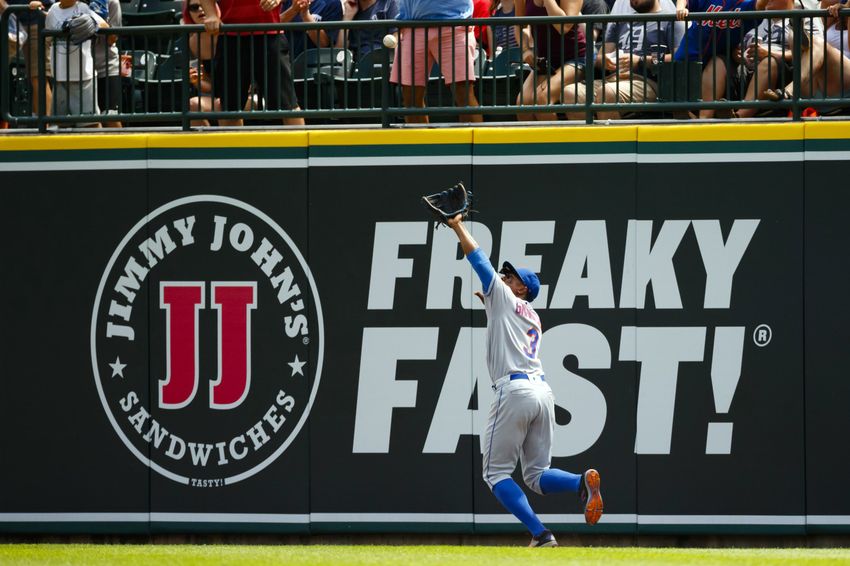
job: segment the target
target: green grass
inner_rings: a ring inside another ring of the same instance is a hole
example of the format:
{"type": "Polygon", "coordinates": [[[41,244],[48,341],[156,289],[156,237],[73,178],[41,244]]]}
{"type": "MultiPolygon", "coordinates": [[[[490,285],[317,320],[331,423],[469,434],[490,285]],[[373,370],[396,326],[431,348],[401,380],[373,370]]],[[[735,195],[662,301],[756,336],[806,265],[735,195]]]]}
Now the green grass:
{"type": "Polygon", "coordinates": [[[708,565],[769,565],[850,564],[850,549],[690,549],[668,548],[566,547],[539,549],[484,546],[335,546],[161,545],[128,545],[9,544],[0,546],[0,565],[84,565],[151,566],[236,565],[240,566],[293,565],[394,565],[398,564],[480,566],[517,565],[602,565],[619,564],[674,565],[685,564],[708,565]]]}

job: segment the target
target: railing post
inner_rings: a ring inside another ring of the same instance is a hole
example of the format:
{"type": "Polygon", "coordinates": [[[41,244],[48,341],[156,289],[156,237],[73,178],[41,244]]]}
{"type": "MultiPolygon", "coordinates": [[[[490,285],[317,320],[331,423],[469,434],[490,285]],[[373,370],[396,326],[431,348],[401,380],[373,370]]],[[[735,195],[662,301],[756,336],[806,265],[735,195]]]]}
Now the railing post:
{"type": "MultiPolygon", "coordinates": [[[[793,105],[792,108],[792,117],[793,121],[801,121],[800,97],[801,91],[801,75],[802,53],[802,21],[800,17],[796,15],[791,22],[794,27],[792,45],[792,61],[797,62],[793,66],[793,76],[794,94],[792,98],[793,105]]],[[[809,49],[813,48],[811,40],[809,40],[809,49]]]]}
{"type": "Polygon", "coordinates": [[[36,19],[39,39],[37,48],[38,68],[38,78],[39,100],[37,111],[38,117],[38,129],[40,133],[45,133],[47,129],[46,112],[46,39],[44,35],[44,18],[40,17],[36,19]]]}
{"type": "MultiPolygon", "coordinates": [[[[390,73],[389,58],[389,50],[386,48],[383,49],[382,72],[381,83],[381,120],[382,128],[389,128],[390,124],[389,107],[389,77],[390,73]]],[[[400,29],[398,31],[398,32],[400,36],[400,29]]]]}
{"type": "MultiPolygon", "coordinates": [[[[11,112],[10,79],[11,76],[9,64],[8,41],[2,40],[0,43],[0,68],[3,74],[0,80],[0,122],[5,121],[11,117],[11,112]]],[[[0,30],[7,30],[10,12],[7,10],[0,14],[0,30]]],[[[16,46],[19,44],[16,39],[16,46]]]]}
{"type": "MultiPolygon", "coordinates": [[[[190,119],[188,118],[190,89],[189,91],[189,70],[191,54],[191,32],[180,33],[180,39],[185,39],[185,55],[180,58],[181,68],[181,115],[182,131],[188,131],[191,129],[190,119]]],[[[198,83],[200,88],[201,80],[201,66],[199,61],[198,70],[198,83]]],[[[197,37],[199,54],[201,49],[200,42],[200,32],[197,37]]],[[[199,101],[202,94],[198,87],[198,93],[199,101]]],[[[169,54],[174,57],[174,53],[169,54]]]]}
{"type": "MultiPolygon", "coordinates": [[[[592,23],[590,26],[585,26],[586,30],[585,37],[586,44],[585,51],[585,118],[586,124],[593,124],[594,119],[592,109],[594,93],[594,53],[595,43],[593,39],[592,23]],[[586,32],[589,28],[589,33],[586,32]]],[[[576,27],[582,24],[575,24],[576,27]]]]}

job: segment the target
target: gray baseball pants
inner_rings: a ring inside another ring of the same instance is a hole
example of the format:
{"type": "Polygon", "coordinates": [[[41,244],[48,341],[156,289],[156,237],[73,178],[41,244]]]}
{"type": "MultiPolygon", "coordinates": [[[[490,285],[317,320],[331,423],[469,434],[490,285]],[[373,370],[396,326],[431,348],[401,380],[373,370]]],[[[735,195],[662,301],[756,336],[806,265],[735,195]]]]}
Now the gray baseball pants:
{"type": "Polygon", "coordinates": [[[529,379],[513,379],[505,376],[494,383],[495,396],[491,405],[484,439],[483,478],[491,489],[502,480],[509,478],[515,469],[518,459],[522,467],[524,481],[528,487],[538,494],[542,494],[539,483],[541,475],[551,466],[551,451],[555,420],[554,411],[554,395],[548,384],[540,377],[530,376],[529,379]]]}

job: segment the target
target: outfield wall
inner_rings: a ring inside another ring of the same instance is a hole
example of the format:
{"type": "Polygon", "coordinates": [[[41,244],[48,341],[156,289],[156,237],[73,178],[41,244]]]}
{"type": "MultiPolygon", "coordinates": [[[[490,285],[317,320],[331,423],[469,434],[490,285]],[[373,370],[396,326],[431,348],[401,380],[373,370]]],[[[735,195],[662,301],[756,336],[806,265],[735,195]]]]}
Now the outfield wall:
{"type": "MultiPolygon", "coordinates": [[[[522,530],[499,506],[482,481],[479,438],[492,395],[484,361],[484,313],[472,294],[479,286],[449,230],[434,230],[417,199],[461,180],[477,195],[471,231],[495,263],[507,259],[539,271],[543,288],[535,304],[545,328],[541,358],[558,401],[554,465],[576,471],[595,466],[602,474],[606,513],[595,533],[817,533],[850,531],[850,493],[840,488],[850,469],[843,437],[850,426],[847,336],[847,195],[841,172],[850,150],[850,131],[842,122],[816,124],[479,129],[0,137],[2,309],[0,414],[0,532],[401,532],[480,533],[522,530]]],[[[587,532],[575,495],[530,496],[532,505],[555,531],[587,532]]]]}

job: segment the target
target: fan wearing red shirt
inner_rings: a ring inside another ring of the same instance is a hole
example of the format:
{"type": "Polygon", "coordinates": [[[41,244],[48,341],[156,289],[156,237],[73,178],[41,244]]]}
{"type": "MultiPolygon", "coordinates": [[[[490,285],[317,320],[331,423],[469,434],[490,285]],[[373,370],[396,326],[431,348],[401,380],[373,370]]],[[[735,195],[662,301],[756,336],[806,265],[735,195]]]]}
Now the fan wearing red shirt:
{"type": "MultiPolygon", "coordinates": [[[[279,0],[218,0],[221,16],[216,15],[215,0],[200,0],[206,14],[204,25],[209,33],[218,34],[214,66],[215,93],[221,97],[223,110],[237,111],[244,107],[249,95],[249,87],[253,84],[256,92],[264,101],[264,108],[270,110],[288,109],[299,110],[289,67],[280,53],[280,32],[275,30],[256,32],[235,32],[219,33],[221,24],[280,23],[279,0]]],[[[284,123],[290,125],[304,125],[304,118],[285,118],[284,123]]],[[[242,119],[229,120],[219,120],[220,126],[242,125],[242,119]]],[[[309,0],[296,0],[296,4],[309,3],[309,0]]]]}

